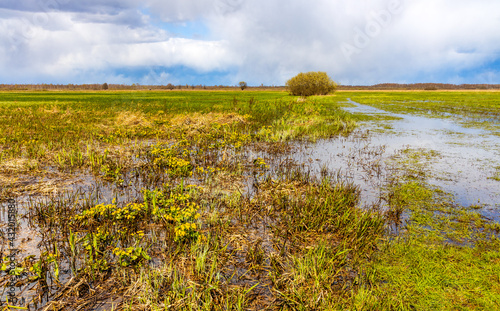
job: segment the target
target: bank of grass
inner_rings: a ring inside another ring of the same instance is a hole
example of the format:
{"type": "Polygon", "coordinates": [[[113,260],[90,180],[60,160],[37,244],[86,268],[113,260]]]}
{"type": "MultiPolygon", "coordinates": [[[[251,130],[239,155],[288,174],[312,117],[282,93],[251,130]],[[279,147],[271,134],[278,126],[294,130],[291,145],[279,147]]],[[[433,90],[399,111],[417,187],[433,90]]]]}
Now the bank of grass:
{"type": "MultiPolygon", "coordinates": [[[[311,176],[301,163],[283,159],[283,155],[293,151],[298,140],[309,142],[338,135],[348,135],[363,116],[352,116],[338,107],[355,93],[298,100],[282,92],[107,92],[80,93],[1,93],[0,127],[5,134],[1,143],[1,178],[4,198],[26,194],[52,194],[31,201],[26,208],[27,221],[42,239],[39,255],[24,254],[13,273],[24,272],[20,285],[29,287],[37,294],[29,296],[31,306],[48,309],[100,308],[118,310],[236,310],[260,309],[301,310],[491,309],[498,305],[498,225],[480,216],[474,209],[455,206],[448,195],[423,183],[426,173],[420,162],[437,156],[431,152],[406,152],[387,193],[388,211],[360,209],[358,187],[337,178],[336,172],[324,172],[322,177],[311,176]],[[77,178],[83,174],[89,174],[95,187],[93,193],[61,190],[62,181],[77,178]]],[[[2,265],[9,267],[10,261],[2,256],[2,265]]]]}
{"type": "Polygon", "coordinates": [[[114,140],[168,137],[168,129],[172,119],[179,115],[216,113],[223,114],[235,114],[246,117],[249,122],[240,130],[253,134],[264,126],[268,127],[272,134],[269,138],[277,140],[326,138],[339,133],[348,134],[355,126],[350,116],[334,105],[313,100],[301,101],[282,92],[217,92],[213,91],[197,92],[182,92],[98,92],[80,93],[76,92],[0,93],[1,104],[0,109],[0,124],[2,151],[0,159],[8,157],[33,157],[51,160],[51,154],[66,153],[91,143],[114,140]]]}
{"type": "Polygon", "coordinates": [[[366,310],[495,310],[500,306],[500,257],[499,253],[500,245],[498,223],[491,221],[479,213],[480,206],[462,207],[454,203],[450,195],[425,183],[423,178],[424,174],[415,174],[415,170],[424,169],[411,163],[418,158],[429,160],[430,153],[419,151],[407,151],[405,157],[399,160],[406,168],[404,174],[394,179],[388,190],[388,219],[393,220],[393,228],[398,229],[379,245],[380,250],[367,265],[365,279],[367,285],[356,293],[353,302],[356,308],[366,310]]]}
{"type": "Polygon", "coordinates": [[[406,220],[402,233],[381,244],[381,251],[377,253],[374,260],[369,263],[366,272],[366,280],[370,285],[355,293],[354,304],[361,309],[368,310],[378,309],[383,310],[399,309],[404,310],[495,310],[500,306],[500,257],[499,252],[500,242],[495,224],[490,222],[473,210],[450,205],[450,201],[439,192],[424,184],[415,181],[403,183],[393,188],[394,200],[390,203],[396,207],[403,206],[409,209],[410,218],[406,220]]]}

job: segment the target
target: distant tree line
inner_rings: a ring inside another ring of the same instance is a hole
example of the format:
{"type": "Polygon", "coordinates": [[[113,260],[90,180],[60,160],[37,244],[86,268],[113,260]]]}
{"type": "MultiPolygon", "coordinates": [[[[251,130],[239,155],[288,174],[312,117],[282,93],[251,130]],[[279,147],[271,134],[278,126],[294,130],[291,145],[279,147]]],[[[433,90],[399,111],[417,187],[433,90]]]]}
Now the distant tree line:
{"type": "Polygon", "coordinates": [[[384,83],[368,86],[356,86],[342,85],[338,87],[338,90],[466,90],[475,89],[479,90],[494,89],[500,89],[500,84],[458,84],[428,83],[401,84],[395,83],[384,83]]]}
{"type": "MultiPolygon", "coordinates": [[[[190,85],[186,84],[180,85],[176,85],[169,83],[165,85],[146,85],[134,84],[130,85],[122,84],[113,84],[106,83],[102,84],[0,84],[0,90],[31,90],[35,91],[62,90],[101,90],[105,89],[112,90],[221,90],[225,89],[232,90],[240,89],[241,85],[228,86],[222,85],[214,85],[210,86],[204,85],[190,85]]],[[[407,84],[386,83],[367,86],[345,85],[338,85],[336,90],[466,90],[470,89],[483,90],[492,89],[496,90],[500,89],[500,84],[459,84],[423,83],[407,84]]],[[[245,88],[259,90],[273,90],[286,91],[286,86],[269,86],[262,85],[258,86],[245,86],[245,88]]]]}
{"type": "MultiPolygon", "coordinates": [[[[165,85],[149,85],[131,84],[133,85],[104,83],[102,84],[0,84],[0,90],[32,90],[37,91],[60,90],[203,90],[238,89],[242,88],[241,84],[232,86],[220,85],[214,85],[210,86],[204,85],[187,85],[189,84],[176,85],[169,83],[165,85]]],[[[244,88],[253,89],[263,89],[284,90],[284,86],[266,86],[262,85],[257,87],[247,86],[245,82],[244,88]]]]}

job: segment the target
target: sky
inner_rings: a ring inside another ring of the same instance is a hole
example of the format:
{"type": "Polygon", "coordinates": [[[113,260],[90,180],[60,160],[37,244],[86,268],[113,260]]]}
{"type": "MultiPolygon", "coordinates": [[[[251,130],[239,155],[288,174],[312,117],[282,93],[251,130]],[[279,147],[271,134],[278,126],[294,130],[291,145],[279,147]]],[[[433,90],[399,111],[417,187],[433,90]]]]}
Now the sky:
{"type": "Polygon", "coordinates": [[[62,84],[105,83],[156,85],[174,84],[233,85],[245,80],[249,85],[284,85],[288,79],[301,72],[324,71],[335,81],[344,85],[370,85],[380,83],[500,83],[500,0],[290,0],[286,1],[266,0],[0,0],[0,84],[26,84],[47,83],[62,84]]]}

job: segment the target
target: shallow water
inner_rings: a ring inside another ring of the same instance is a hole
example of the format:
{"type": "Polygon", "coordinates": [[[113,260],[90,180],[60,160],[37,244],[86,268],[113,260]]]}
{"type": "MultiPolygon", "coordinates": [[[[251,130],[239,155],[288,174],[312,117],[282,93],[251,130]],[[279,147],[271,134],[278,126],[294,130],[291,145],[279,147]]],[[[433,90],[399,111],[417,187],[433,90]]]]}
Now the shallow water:
{"type": "Polygon", "coordinates": [[[319,171],[324,164],[331,170],[340,170],[343,176],[361,187],[363,205],[370,205],[379,201],[381,189],[392,173],[388,160],[406,148],[437,152],[423,163],[427,182],[453,194],[457,203],[466,206],[477,204],[482,205],[484,215],[499,220],[500,196],[500,182],[491,178],[497,173],[496,167],[500,166],[500,138],[485,130],[464,127],[450,119],[429,118],[404,114],[397,114],[349,101],[352,107],[343,108],[352,113],[359,113],[371,115],[381,114],[399,118],[398,120],[385,121],[387,129],[381,130],[380,121],[364,123],[359,133],[348,138],[338,138],[319,142],[302,155],[298,155],[299,158],[309,157],[316,160],[309,164],[315,171],[319,171]],[[379,168],[370,169],[369,164],[373,164],[379,168]]]}

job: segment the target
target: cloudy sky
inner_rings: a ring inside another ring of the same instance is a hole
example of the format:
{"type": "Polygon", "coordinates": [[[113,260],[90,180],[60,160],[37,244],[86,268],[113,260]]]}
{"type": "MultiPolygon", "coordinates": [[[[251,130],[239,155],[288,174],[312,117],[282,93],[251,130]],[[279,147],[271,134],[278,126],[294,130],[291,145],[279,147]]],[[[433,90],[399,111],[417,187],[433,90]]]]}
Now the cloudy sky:
{"type": "Polygon", "coordinates": [[[325,71],[336,81],[346,85],[355,84],[435,82],[450,83],[500,83],[500,0],[290,0],[286,1],[268,0],[0,0],[0,83],[108,83],[236,85],[241,80],[253,85],[284,85],[287,79],[300,72],[325,71]]]}

